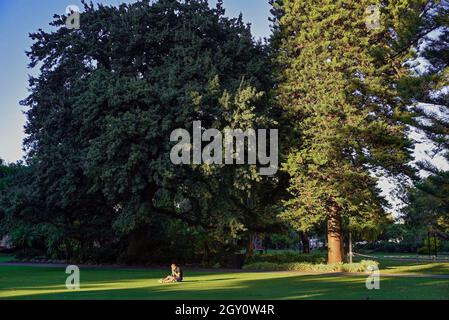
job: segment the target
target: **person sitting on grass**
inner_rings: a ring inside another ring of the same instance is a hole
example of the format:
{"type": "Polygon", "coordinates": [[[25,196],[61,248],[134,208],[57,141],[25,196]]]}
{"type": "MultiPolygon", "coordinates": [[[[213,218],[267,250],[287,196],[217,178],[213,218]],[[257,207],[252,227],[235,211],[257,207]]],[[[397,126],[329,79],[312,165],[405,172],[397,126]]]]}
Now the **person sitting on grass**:
{"type": "Polygon", "coordinates": [[[167,283],[175,283],[182,282],[183,280],[183,273],[180,267],[175,264],[172,264],[171,266],[171,270],[172,274],[164,279],[162,279],[158,282],[166,284],[167,283]]]}

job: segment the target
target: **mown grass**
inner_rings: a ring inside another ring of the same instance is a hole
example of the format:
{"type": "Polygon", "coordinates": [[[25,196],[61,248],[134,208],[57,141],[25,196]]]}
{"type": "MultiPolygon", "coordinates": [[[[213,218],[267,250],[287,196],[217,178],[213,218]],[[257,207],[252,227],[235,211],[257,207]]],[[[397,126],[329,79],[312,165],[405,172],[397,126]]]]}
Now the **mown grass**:
{"type": "Polygon", "coordinates": [[[186,272],[185,282],[179,284],[161,285],[156,281],[166,275],[166,270],[120,269],[81,269],[81,289],[77,291],[70,291],[65,288],[66,273],[64,268],[0,266],[0,299],[129,299],[178,300],[203,299],[207,300],[224,299],[236,300],[245,299],[308,299],[331,300],[343,299],[360,300],[371,299],[375,300],[402,299],[449,299],[449,279],[406,278],[381,277],[381,290],[367,291],[365,284],[366,276],[306,275],[289,272],[273,272],[259,273],[241,272],[237,273],[225,272],[186,272]]]}
{"type": "Polygon", "coordinates": [[[380,265],[381,273],[386,274],[412,274],[445,275],[449,275],[449,263],[442,263],[444,262],[436,263],[429,263],[406,261],[384,261],[379,261],[380,265]]]}
{"type": "MultiPolygon", "coordinates": [[[[378,262],[382,274],[409,274],[440,275],[449,275],[449,262],[441,261],[434,262],[422,260],[426,258],[422,256],[416,259],[416,255],[410,254],[377,253],[369,255],[371,259],[378,262]]],[[[355,259],[355,261],[359,261],[361,259],[366,259],[366,257],[355,259]]],[[[440,259],[444,259],[443,255],[440,259]]]]}

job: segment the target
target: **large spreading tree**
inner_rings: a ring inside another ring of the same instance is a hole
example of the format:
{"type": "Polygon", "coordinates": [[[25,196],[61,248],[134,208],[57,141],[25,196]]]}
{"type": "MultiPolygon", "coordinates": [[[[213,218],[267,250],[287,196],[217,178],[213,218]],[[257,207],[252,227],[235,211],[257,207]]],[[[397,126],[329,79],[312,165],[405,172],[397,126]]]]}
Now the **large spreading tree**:
{"type": "MultiPolygon", "coordinates": [[[[249,26],[244,24],[242,18],[225,18],[221,0],[214,9],[204,0],[179,1],[175,0],[157,0],[111,6],[84,4],[80,29],[65,29],[65,16],[56,15],[51,32],[41,30],[30,35],[34,43],[28,53],[31,68],[40,67],[40,75],[30,79],[31,94],[22,104],[28,107],[25,144],[28,162],[33,165],[33,192],[44,202],[39,221],[57,227],[61,244],[66,250],[72,244],[82,253],[100,247],[112,246],[119,238],[132,239],[139,244],[151,238],[151,230],[158,229],[153,238],[157,238],[166,221],[178,220],[190,226],[198,228],[212,239],[218,231],[224,244],[254,232],[262,232],[273,223],[263,216],[270,216],[263,204],[267,198],[255,193],[262,189],[269,191],[275,181],[256,175],[257,167],[176,165],[170,161],[170,151],[174,144],[169,139],[175,129],[185,129],[192,133],[193,121],[201,121],[204,129],[246,128],[255,125],[272,124],[267,93],[271,87],[271,75],[266,72],[266,48],[253,40],[249,26]],[[132,235],[146,233],[145,240],[132,235]]],[[[16,205],[16,210],[9,209],[11,219],[24,220],[24,215],[16,205]]]]}

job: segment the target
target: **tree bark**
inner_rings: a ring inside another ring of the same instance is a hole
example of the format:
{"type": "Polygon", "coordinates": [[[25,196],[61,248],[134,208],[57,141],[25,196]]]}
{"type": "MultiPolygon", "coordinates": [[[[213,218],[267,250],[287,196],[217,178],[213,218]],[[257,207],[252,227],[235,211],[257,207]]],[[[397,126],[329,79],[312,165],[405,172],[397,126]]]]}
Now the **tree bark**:
{"type": "Polygon", "coordinates": [[[343,232],[341,234],[341,257],[342,255],[343,262],[347,262],[347,246],[345,236],[343,232]]]}
{"type": "Polygon", "coordinates": [[[328,232],[327,230],[328,238],[328,264],[340,263],[343,262],[343,248],[341,228],[341,217],[338,212],[337,208],[332,208],[330,215],[328,219],[328,232]]]}
{"type": "Polygon", "coordinates": [[[310,252],[310,241],[306,233],[302,232],[300,232],[301,241],[302,245],[302,253],[305,254],[309,254],[310,252]]]}
{"type": "Polygon", "coordinates": [[[254,235],[250,233],[247,245],[246,256],[245,258],[247,259],[251,258],[254,254],[254,235]]]}

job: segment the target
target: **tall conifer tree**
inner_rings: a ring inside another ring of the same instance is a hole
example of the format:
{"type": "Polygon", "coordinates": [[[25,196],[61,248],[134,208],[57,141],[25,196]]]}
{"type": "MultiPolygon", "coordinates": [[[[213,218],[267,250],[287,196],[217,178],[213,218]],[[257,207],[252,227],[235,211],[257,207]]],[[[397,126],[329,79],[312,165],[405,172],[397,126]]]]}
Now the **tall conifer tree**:
{"type": "Polygon", "coordinates": [[[298,230],[307,231],[320,224],[327,223],[328,263],[336,263],[344,260],[342,223],[354,230],[375,229],[386,216],[384,201],[380,196],[375,173],[392,174],[410,172],[406,164],[410,159],[410,143],[406,137],[404,122],[408,121],[409,114],[401,100],[397,98],[396,82],[400,74],[408,72],[401,65],[409,51],[402,52],[399,41],[404,40],[391,32],[400,25],[400,17],[405,7],[401,4],[379,3],[379,25],[368,16],[376,13],[369,6],[377,3],[369,0],[354,1],[348,0],[275,0],[273,4],[275,34],[273,38],[279,71],[278,101],[292,127],[291,145],[286,153],[284,168],[290,175],[290,199],[285,202],[285,211],[282,216],[298,230]]]}

